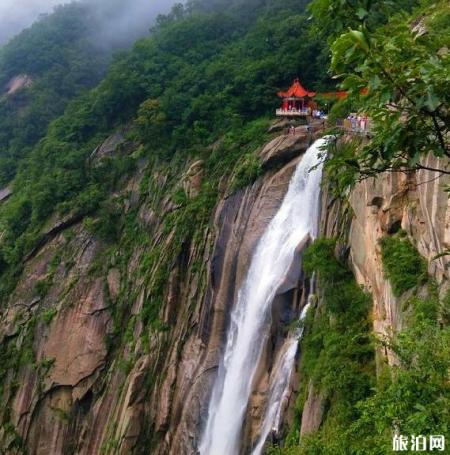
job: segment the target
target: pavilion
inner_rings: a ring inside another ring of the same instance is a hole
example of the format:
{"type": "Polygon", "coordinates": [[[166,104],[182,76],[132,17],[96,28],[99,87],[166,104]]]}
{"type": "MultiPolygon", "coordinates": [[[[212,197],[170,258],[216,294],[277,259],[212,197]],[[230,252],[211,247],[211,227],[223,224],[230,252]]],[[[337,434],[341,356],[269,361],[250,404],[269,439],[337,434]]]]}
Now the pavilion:
{"type": "Polygon", "coordinates": [[[283,100],[281,108],[276,110],[276,115],[282,117],[306,117],[308,114],[308,109],[312,103],[312,99],[316,94],[316,92],[308,91],[302,86],[298,78],[296,78],[290,88],[285,92],[282,91],[277,94],[283,100]]]}

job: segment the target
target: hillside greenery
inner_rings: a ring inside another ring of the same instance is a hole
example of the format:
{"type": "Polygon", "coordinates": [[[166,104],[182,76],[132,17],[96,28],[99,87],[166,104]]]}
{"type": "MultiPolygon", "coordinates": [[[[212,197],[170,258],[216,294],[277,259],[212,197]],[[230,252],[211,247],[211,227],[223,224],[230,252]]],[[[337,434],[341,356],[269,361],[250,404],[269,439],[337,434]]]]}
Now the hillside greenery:
{"type": "Polygon", "coordinates": [[[96,47],[92,41],[92,34],[95,28],[95,24],[86,5],[72,3],[68,5],[58,7],[53,14],[45,16],[29,28],[25,30],[0,49],[0,187],[6,185],[14,176],[22,158],[27,156],[33,147],[45,134],[49,123],[63,113],[68,102],[82,92],[95,86],[101,79],[106,67],[107,53],[96,47]],[[31,85],[7,95],[7,84],[17,76],[27,76],[31,85]]]}
{"type": "Polygon", "coordinates": [[[394,172],[405,170],[431,169],[446,174],[450,173],[447,163],[450,156],[449,132],[450,120],[448,107],[450,88],[450,10],[446,1],[427,0],[396,2],[385,1],[375,2],[355,1],[358,6],[351,12],[348,5],[352,2],[341,2],[333,0],[316,0],[311,4],[318,23],[323,27],[331,21],[331,15],[322,14],[326,5],[333,11],[340,11],[340,21],[335,21],[336,25],[330,39],[332,54],[331,70],[341,81],[341,87],[349,92],[349,96],[335,107],[341,112],[358,111],[366,114],[371,118],[373,138],[370,142],[354,149],[354,155],[343,160],[338,156],[328,164],[334,172],[343,172],[353,177],[350,182],[387,171],[394,172]],[[444,159],[440,165],[426,165],[422,159],[429,154],[444,159]]]}
{"type": "Polygon", "coordinates": [[[391,283],[394,294],[399,297],[405,292],[418,286],[423,283],[427,276],[427,266],[426,262],[420,255],[414,246],[407,237],[405,232],[400,231],[397,235],[384,237],[380,242],[384,273],[386,277],[391,283]]]}
{"type": "MultiPolygon", "coordinates": [[[[158,25],[149,37],[138,41],[131,51],[119,54],[110,65],[106,76],[96,88],[83,94],[68,104],[63,115],[51,123],[45,136],[19,162],[19,168],[13,184],[14,195],[0,207],[1,227],[3,231],[0,253],[4,277],[1,281],[5,297],[21,268],[21,262],[39,241],[43,224],[55,210],[61,215],[85,216],[96,212],[110,192],[130,170],[136,157],[120,155],[117,159],[104,160],[100,166],[89,167],[88,158],[94,149],[110,134],[118,129],[126,130],[128,139],[143,146],[143,154],[167,162],[199,157],[206,159],[208,168],[217,168],[223,162],[222,170],[226,172],[227,154],[213,154],[211,145],[222,138],[236,138],[235,147],[239,147],[241,126],[272,113],[278,102],[274,94],[300,74],[304,84],[312,89],[326,87],[329,82],[326,70],[327,47],[322,41],[309,38],[309,23],[304,11],[305,1],[273,1],[268,3],[255,0],[251,14],[243,16],[239,2],[209,12],[202,4],[190,4],[186,7],[176,6],[171,14],[158,20],[158,25]]],[[[258,167],[249,157],[237,176],[242,182],[257,176],[258,167]]],[[[260,135],[252,146],[257,147],[264,135],[260,135]]],[[[227,149],[232,149],[234,144],[227,144],[227,149]]]]}
{"type": "MultiPolygon", "coordinates": [[[[305,271],[319,273],[320,304],[316,311],[310,310],[305,322],[305,334],[301,343],[300,390],[296,405],[297,419],[283,448],[273,447],[268,451],[272,455],[301,455],[354,454],[385,455],[392,453],[392,440],[394,429],[403,435],[436,434],[448,435],[450,418],[450,388],[448,380],[448,366],[450,362],[450,293],[439,297],[436,284],[427,278],[421,294],[409,297],[403,305],[405,328],[393,337],[385,338],[371,336],[370,298],[358,287],[345,263],[335,258],[336,242],[329,239],[317,239],[305,254],[305,271]],[[309,384],[313,385],[316,391],[325,401],[325,415],[320,429],[313,434],[299,438],[301,412],[307,396],[309,384]],[[380,358],[375,378],[374,348],[393,354],[397,360],[396,365],[388,367],[386,360],[380,358]]],[[[408,250],[401,256],[417,257],[404,240],[394,240],[398,248],[408,250]]]]}

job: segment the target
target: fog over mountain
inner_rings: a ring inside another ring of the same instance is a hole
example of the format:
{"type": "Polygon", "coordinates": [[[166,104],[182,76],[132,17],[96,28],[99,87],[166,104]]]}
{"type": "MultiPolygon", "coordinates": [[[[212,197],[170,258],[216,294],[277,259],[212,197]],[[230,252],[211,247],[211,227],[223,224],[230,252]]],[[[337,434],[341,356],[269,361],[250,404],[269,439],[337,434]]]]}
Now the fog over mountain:
{"type": "MultiPolygon", "coordinates": [[[[130,41],[146,32],[154,19],[158,14],[167,12],[176,1],[172,0],[84,0],[93,7],[93,12],[99,19],[99,44],[114,45],[118,42],[123,42],[124,37],[130,41]]],[[[70,0],[0,0],[0,45],[4,44],[23,29],[31,25],[40,15],[50,13],[58,4],[70,3],[70,0]]]]}

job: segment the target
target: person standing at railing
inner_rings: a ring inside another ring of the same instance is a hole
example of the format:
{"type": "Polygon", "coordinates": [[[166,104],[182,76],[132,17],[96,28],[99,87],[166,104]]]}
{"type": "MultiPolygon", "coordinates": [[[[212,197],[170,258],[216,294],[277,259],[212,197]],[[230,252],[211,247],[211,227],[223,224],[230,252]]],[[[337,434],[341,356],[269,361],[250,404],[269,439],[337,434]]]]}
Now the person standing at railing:
{"type": "Polygon", "coordinates": [[[361,115],[361,119],[360,126],[362,131],[364,132],[366,129],[366,121],[367,123],[366,117],[364,114],[362,117],[361,115]]]}

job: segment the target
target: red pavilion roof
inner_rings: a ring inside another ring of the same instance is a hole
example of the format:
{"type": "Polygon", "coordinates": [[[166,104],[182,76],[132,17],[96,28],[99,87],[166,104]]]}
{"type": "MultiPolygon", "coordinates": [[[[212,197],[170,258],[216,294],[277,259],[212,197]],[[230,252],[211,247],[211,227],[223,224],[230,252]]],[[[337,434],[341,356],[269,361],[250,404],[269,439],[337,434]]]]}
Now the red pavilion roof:
{"type": "Polygon", "coordinates": [[[324,98],[333,98],[342,99],[347,97],[348,96],[348,92],[346,91],[336,91],[334,92],[330,92],[320,93],[320,96],[324,98]]]}
{"type": "Polygon", "coordinates": [[[313,98],[316,94],[316,92],[311,92],[306,90],[301,84],[298,78],[296,80],[295,78],[293,85],[285,92],[282,91],[278,92],[278,96],[282,98],[289,98],[293,97],[300,98],[308,97],[313,98]]]}

